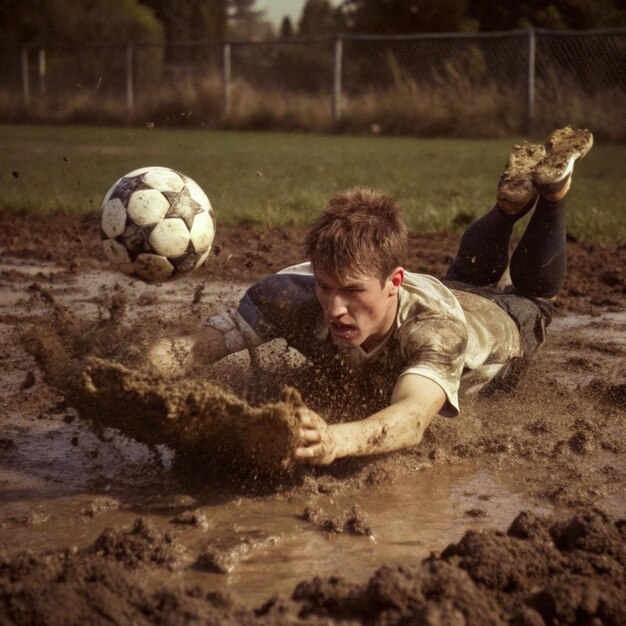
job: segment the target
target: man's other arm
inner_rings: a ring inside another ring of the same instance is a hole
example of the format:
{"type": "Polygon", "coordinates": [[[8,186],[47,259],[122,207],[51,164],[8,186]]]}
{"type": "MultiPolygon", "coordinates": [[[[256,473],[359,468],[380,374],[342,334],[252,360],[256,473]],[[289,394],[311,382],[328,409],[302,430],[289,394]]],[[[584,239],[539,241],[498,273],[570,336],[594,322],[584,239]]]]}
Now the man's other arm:
{"type": "Polygon", "coordinates": [[[433,381],[418,374],[406,374],[399,379],[394,389],[390,405],[384,409],[362,420],[344,423],[328,425],[321,416],[307,409],[302,409],[300,413],[302,445],[295,450],[295,459],[315,465],[326,465],[338,458],[349,456],[375,455],[415,446],[421,442],[424,432],[444,405],[446,398],[443,388],[433,381]]]}

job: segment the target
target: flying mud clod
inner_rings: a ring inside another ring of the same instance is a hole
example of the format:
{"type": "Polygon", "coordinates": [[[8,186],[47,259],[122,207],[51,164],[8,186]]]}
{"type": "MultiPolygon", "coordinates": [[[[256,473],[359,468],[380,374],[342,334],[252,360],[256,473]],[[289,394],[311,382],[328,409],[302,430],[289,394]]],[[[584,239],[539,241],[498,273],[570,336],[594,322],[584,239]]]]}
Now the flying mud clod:
{"type": "Polygon", "coordinates": [[[211,383],[186,379],[173,381],[129,369],[118,363],[89,356],[70,400],[82,416],[102,425],[117,428],[129,436],[148,444],[166,444],[176,451],[179,465],[211,474],[225,470],[235,472],[271,474],[288,470],[291,465],[291,454],[298,442],[298,421],[295,413],[299,404],[299,395],[293,390],[285,391],[285,400],[254,407],[211,383]]]}

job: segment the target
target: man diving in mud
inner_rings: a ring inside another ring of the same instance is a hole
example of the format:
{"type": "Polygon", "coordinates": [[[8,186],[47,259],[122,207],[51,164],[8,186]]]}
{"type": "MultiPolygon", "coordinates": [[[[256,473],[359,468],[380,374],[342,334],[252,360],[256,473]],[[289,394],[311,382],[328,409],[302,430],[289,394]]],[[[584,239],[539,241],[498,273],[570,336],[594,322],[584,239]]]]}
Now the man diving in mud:
{"type": "Polygon", "coordinates": [[[408,245],[408,232],[391,197],[361,187],[335,195],[309,230],[305,241],[307,262],[289,267],[250,286],[237,308],[211,317],[205,330],[192,337],[159,340],[151,350],[151,362],[164,372],[172,369],[182,353],[190,361],[214,362],[230,354],[281,338],[320,367],[341,372],[343,377],[365,377],[375,373],[388,380],[389,405],[361,420],[330,424],[311,409],[299,408],[300,442],[294,453],[295,461],[324,466],[341,457],[379,454],[418,445],[435,415],[456,416],[459,412],[459,396],[489,386],[511,386],[534,352],[545,341],[553,300],[562,285],[566,269],[566,223],[565,198],[570,186],[575,161],[587,153],[594,142],[590,131],[566,127],[553,132],[546,146],[524,143],[514,146],[499,184],[495,206],[466,229],[456,257],[442,280],[406,271],[401,263],[408,245]],[[521,239],[509,260],[509,244],[515,222],[534,210],[521,239]],[[500,282],[508,268],[509,284],[500,282]]]}

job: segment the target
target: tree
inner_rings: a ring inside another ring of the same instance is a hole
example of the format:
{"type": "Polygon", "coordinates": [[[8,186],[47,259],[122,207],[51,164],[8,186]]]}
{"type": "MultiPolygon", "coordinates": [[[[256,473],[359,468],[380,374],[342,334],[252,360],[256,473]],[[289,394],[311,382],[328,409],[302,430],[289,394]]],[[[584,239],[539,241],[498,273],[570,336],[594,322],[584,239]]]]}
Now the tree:
{"type": "Polygon", "coordinates": [[[337,32],[338,28],[337,11],[334,9],[329,0],[307,0],[303,8],[302,14],[299,23],[299,34],[303,36],[311,36],[331,34],[337,32]]]}
{"type": "Polygon", "coordinates": [[[87,2],[76,0],[5,0],[0,5],[0,37],[6,47],[25,45],[47,47],[58,45],[75,45],[98,42],[111,44],[143,41],[160,42],[163,37],[163,28],[152,11],[135,0],[91,0],[87,2]]]}
{"type": "Polygon", "coordinates": [[[294,33],[294,29],[291,20],[289,16],[284,16],[281,23],[280,32],[280,39],[287,39],[293,37],[294,33]]]}
{"type": "Polygon", "coordinates": [[[254,9],[257,0],[225,0],[227,8],[227,15],[229,35],[237,39],[250,40],[261,38],[267,35],[271,28],[269,24],[263,19],[266,11],[254,9]]]}
{"type": "Polygon", "coordinates": [[[345,0],[339,8],[349,30],[356,33],[369,33],[386,34],[455,31],[459,29],[465,16],[466,0],[439,0],[435,3],[431,0],[345,0]]]}
{"type": "Polygon", "coordinates": [[[143,4],[150,7],[164,26],[166,37],[169,42],[211,39],[220,39],[224,37],[226,29],[226,9],[223,0],[178,0],[174,3],[170,0],[141,0],[143,4]]]}
{"type": "Polygon", "coordinates": [[[528,0],[522,3],[502,2],[495,3],[490,0],[472,0],[469,6],[469,16],[478,21],[480,30],[487,31],[505,30],[529,27],[556,29],[589,29],[622,25],[626,24],[626,12],[623,6],[625,0],[528,0]]]}
{"type": "Polygon", "coordinates": [[[621,0],[555,0],[555,4],[562,16],[568,28],[575,29],[589,29],[605,27],[614,27],[626,25],[626,8],[621,0]]]}
{"type": "MultiPolygon", "coordinates": [[[[345,0],[339,7],[350,31],[360,33],[408,33],[467,30],[469,24],[483,31],[497,31],[533,27],[555,29],[588,29],[626,25],[626,0],[527,0],[523,2],[483,0],[440,0],[436,2],[429,0],[345,0]]],[[[324,0],[309,0],[319,2],[324,0]]]]}

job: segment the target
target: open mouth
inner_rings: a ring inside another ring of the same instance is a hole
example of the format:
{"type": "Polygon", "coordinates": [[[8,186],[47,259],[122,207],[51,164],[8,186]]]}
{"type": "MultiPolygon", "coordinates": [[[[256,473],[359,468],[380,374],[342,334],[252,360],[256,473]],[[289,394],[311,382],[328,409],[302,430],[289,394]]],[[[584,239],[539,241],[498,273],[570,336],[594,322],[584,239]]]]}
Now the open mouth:
{"type": "Polygon", "coordinates": [[[329,327],[331,334],[336,337],[343,338],[348,338],[354,334],[357,330],[355,326],[344,324],[337,322],[330,322],[329,327]]]}

